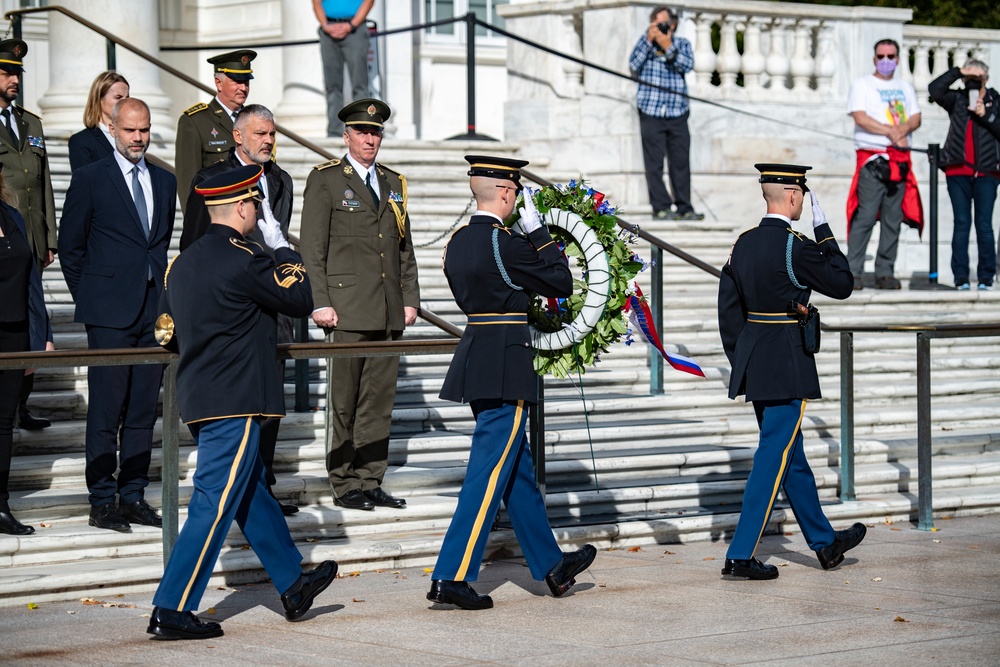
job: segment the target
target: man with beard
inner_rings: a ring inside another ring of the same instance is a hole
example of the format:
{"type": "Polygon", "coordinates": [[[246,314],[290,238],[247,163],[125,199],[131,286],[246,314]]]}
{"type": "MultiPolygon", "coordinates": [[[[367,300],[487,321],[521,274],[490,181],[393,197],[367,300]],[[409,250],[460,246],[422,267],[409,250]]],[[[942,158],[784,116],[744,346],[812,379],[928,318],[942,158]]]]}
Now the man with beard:
{"type": "Polygon", "coordinates": [[[178,119],[175,149],[175,171],[181,194],[182,211],[186,208],[186,199],[191,187],[192,179],[198,171],[225,159],[230,149],[234,148],[233,129],[236,116],[245,104],[253,76],[250,64],[256,56],[256,52],[249,50],[240,50],[218,55],[206,60],[214,66],[214,78],[217,94],[209,103],[200,102],[186,109],[178,119]]]}
{"type": "MultiPolygon", "coordinates": [[[[86,325],[89,349],[156,347],[154,327],[175,213],[176,179],[169,173],[144,160],[150,137],[150,113],[147,105],[135,97],[117,102],[109,128],[116,142],[116,152],[75,172],[66,196],[58,241],[62,270],[76,305],[75,321],[86,325]]],[[[86,475],[91,506],[90,526],[127,532],[131,522],[160,527],[161,519],[144,499],[163,367],[159,365],[97,366],[90,368],[86,442],[86,475]]]]}
{"type": "MultiPolygon", "coordinates": [[[[256,164],[263,167],[263,174],[257,183],[263,199],[256,212],[257,220],[276,221],[281,231],[283,240],[287,241],[292,209],[293,185],[291,177],[271,160],[276,135],[273,114],[263,105],[247,105],[238,113],[233,130],[233,138],[236,145],[225,160],[200,170],[194,177],[185,209],[179,249],[184,251],[208,230],[211,220],[205,198],[196,191],[197,187],[210,178],[239,167],[256,164]]],[[[276,482],[273,467],[280,418],[268,418],[261,424],[259,449],[264,465],[269,492],[276,482]]],[[[292,319],[285,315],[278,314],[278,343],[292,343],[292,319]]],[[[247,233],[247,239],[259,244],[273,257],[273,249],[266,242],[259,229],[247,233]]],[[[296,513],[298,509],[295,505],[279,503],[285,516],[296,513]]],[[[284,363],[280,369],[283,378],[284,363]]]]}

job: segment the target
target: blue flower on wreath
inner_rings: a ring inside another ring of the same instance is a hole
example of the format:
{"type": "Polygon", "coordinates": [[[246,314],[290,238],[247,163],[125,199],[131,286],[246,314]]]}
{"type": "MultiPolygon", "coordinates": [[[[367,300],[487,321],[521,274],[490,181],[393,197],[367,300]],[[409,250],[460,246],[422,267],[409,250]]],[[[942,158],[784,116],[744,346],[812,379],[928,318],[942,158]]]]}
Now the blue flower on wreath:
{"type": "Polygon", "coordinates": [[[568,184],[568,188],[572,189],[576,188],[577,184],[577,182],[575,179],[571,179],[568,184]]]}
{"type": "Polygon", "coordinates": [[[633,330],[631,327],[627,329],[624,342],[626,346],[632,345],[635,341],[633,337],[633,330]]]}

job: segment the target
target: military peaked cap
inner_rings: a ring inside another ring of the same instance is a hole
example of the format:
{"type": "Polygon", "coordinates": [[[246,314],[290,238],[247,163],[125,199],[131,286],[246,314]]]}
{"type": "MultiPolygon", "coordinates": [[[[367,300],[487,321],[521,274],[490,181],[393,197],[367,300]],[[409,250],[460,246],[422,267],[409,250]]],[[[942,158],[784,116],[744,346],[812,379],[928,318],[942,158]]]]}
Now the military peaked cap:
{"type": "Polygon", "coordinates": [[[806,184],[806,179],[805,172],[813,168],[810,166],[806,166],[786,164],[764,163],[759,163],[754,165],[757,170],[761,172],[759,183],[777,183],[789,185],[796,185],[801,187],[804,193],[810,191],[806,184]]]}
{"type": "Polygon", "coordinates": [[[342,108],[338,114],[338,118],[348,126],[360,126],[364,125],[382,128],[391,115],[391,108],[383,101],[371,98],[367,98],[353,101],[342,108]]]}
{"type": "Polygon", "coordinates": [[[26,54],[28,50],[27,44],[23,41],[19,39],[9,39],[0,41],[0,69],[13,74],[19,74],[23,72],[23,58],[26,54]]]}
{"type": "Polygon", "coordinates": [[[479,176],[514,181],[520,190],[520,169],[527,165],[528,161],[510,158],[475,155],[468,155],[464,157],[472,166],[468,172],[468,176],[479,176]]]}
{"type": "Polygon", "coordinates": [[[206,61],[214,65],[214,72],[225,74],[234,81],[245,82],[254,78],[250,64],[257,56],[256,52],[251,50],[240,50],[213,56],[206,61]]]}
{"type": "Polygon", "coordinates": [[[199,185],[195,187],[195,192],[203,196],[207,206],[228,204],[251,198],[260,200],[261,196],[257,184],[263,172],[263,166],[254,164],[232,169],[205,180],[199,185]]]}

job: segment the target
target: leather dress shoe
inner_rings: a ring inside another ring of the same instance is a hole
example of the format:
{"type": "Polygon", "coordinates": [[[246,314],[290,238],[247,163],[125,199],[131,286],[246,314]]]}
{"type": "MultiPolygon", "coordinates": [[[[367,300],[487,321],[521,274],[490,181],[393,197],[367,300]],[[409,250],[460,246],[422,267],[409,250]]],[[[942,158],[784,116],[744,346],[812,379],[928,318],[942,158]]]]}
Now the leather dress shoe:
{"type": "Polygon", "coordinates": [[[844,553],[859,545],[866,535],[867,529],[863,523],[856,523],[846,530],[836,531],[834,543],[815,552],[823,569],[828,570],[838,566],[844,559],[844,553]]]}
{"type": "Polygon", "coordinates": [[[18,425],[21,428],[28,430],[39,430],[50,427],[51,423],[49,419],[40,417],[36,417],[31,414],[29,410],[24,409],[19,412],[18,425]]]}
{"type": "Polygon", "coordinates": [[[166,639],[207,639],[223,636],[224,633],[219,623],[212,621],[202,621],[192,612],[183,612],[154,607],[146,633],[166,639]]]}
{"type": "Polygon", "coordinates": [[[393,497],[380,487],[369,490],[363,492],[366,498],[376,506],[395,508],[402,508],[406,506],[405,499],[393,497]]]}
{"type": "Polygon", "coordinates": [[[281,597],[284,613],[287,620],[293,621],[301,617],[308,611],[316,597],[329,586],[336,576],[338,565],[333,560],[327,560],[315,569],[303,573],[300,577],[281,597]]]}
{"type": "Polygon", "coordinates": [[[334,501],[335,505],[349,509],[366,510],[374,510],[374,505],[362,491],[356,489],[348,492],[341,497],[337,497],[334,501]]]}
{"type": "Polygon", "coordinates": [[[490,596],[477,594],[468,582],[462,581],[456,581],[434,580],[430,590],[426,596],[428,600],[437,603],[454,605],[466,610],[478,610],[493,608],[493,601],[490,596]]]}
{"type": "Polygon", "coordinates": [[[780,575],[777,567],[773,565],[765,564],[755,558],[744,560],[727,558],[721,574],[758,580],[764,580],[775,579],[780,575]]]}
{"type": "Polygon", "coordinates": [[[36,530],[31,526],[22,524],[8,511],[0,511],[0,533],[23,536],[33,534],[36,530]]]}
{"type": "Polygon", "coordinates": [[[573,552],[565,553],[560,561],[545,577],[545,581],[553,595],[557,597],[568,591],[575,583],[575,576],[588,568],[596,558],[597,549],[591,545],[587,544],[582,548],[573,552]]]}
{"type": "Polygon", "coordinates": [[[133,503],[124,503],[120,505],[120,511],[123,517],[131,523],[137,523],[143,525],[158,527],[162,527],[162,519],[156,512],[143,498],[133,503]]]}
{"type": "Polygon", "coordinates": [[[121,512],[115,502],[100,505],[92,508],[90,512],[89,525],[100,528],[113,530],[121,532],[129,532],[131,529],[131,525],[121,512]]]}
{"type": "Polygon", "coordinates": [[[290,516],[296,514],[300,509],[296,506],[291,504],[287,504],[279,502],[279,506],[284,516],[290,516]]]}

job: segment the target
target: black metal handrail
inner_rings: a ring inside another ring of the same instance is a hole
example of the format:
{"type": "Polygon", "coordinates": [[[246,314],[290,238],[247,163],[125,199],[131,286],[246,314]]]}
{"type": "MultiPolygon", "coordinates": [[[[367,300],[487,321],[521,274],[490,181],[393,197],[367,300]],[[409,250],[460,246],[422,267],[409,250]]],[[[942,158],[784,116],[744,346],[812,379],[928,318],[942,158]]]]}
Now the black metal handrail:
{"type": "Polygon", "coordinates": [[[929,324],[921,323],[886,325],[836,325],[823,327],[827,331],[840,334],[841,418],[841,457],[840,496],[843,501],[856,500],[854,453],[854,347],[853,338],[855,333],[912,333],[916,334],[917,389],[918,530],[933,530],[931,411],[931,381],[930,340],[937,338],[950,338],[1000,336],[1000,322],[970,324],[929,324]]]}

